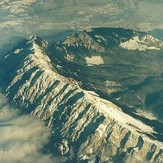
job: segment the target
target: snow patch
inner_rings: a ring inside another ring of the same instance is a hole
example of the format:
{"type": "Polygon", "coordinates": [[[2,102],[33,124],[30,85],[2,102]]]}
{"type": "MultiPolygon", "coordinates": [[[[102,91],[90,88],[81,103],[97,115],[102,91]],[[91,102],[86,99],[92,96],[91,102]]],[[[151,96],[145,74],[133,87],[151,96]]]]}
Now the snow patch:
{"type": "Polygon", "coordinates": [[[103,41],[107,41],[107,39],[106,39],[100,35],[95,35],[95,36],[98,40],[96,41],[100,42],[103,41]]]}
{"type": "Polygon", "coordinates": [[[88,66],[98,65],[103,64],[104,64],[104,62],[101,56],[93,56],[91,57],[86,57],[85,59],[88,66]]]}
{"type": "Polygon", "coordinates": [[[73,61],[74,57],[73,59],[73,55],[69,54],[67,54],[66,57],[67,60],[72,61],[73,61]]]}
{"type": "Polygon", "coordinates": [[[136,36],[131,39],[125,42],[121,42],[119,46],[124,49],[131,50],[137,50],[141,51],[152,50],[160,50],[160,48],[154,46],[150,46],[148,42],[144,41],[146,40],[146,37],[144,37],[144,38],[140,40],[141,39],[137,36],[136,36]]]}
{"type": "Polygon", "coordinates": [[[17,49],[12,53],[16,54],[19,54],[23,49],[23,48],[19,49],[17,49]]]}
{"type": "Polygon", "coordinates": [[[105,86],[109,87],[109,86],[113,87],[116,86],[114,87],[121,86],[120,84],[114,81],[110,81],[108,80],[104,82],[105,86]]]}

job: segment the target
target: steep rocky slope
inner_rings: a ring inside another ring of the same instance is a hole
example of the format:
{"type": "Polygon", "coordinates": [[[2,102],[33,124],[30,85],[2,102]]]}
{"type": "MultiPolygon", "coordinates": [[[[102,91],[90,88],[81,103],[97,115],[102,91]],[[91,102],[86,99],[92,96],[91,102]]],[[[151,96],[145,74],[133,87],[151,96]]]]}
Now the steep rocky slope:
{"type": "MultiPolygon", "coordinates": [[[[54,50],[52,53],[47,55],[47,42],[37,37],[33,36],[25,40],[11,51],[0,63],[0,85],[3,92],[15,106],[16,106],[24,113],[29,113],[43,121],[51,129],[52,135],[51,143],[49,148],[53,151],[58,150],[61,154],[66,156],[70,162],[79,162],[83,160],[87,162],[105,162],[112,161],[117,163],[132,159],[140,162],[146,160],[153,162],[163,162],[163,144],[161,138],[162,135],[153,128],[144,124],[144,123],[124,113],[121,109],[111,102],[100,97],[95,92],[91,91],[94,86],[99,90],[98,85],[96,87],[96,78],[94,78],[95,85],[89,81],[93,80],[90,72],[90,78],[87,79],[88,75],[87,73],[86,79],[81,80],[82,76],[81,68],[79,70],[80,74],[78,74],[78,66],[84,68],[73,60],[73,62],[65,61],[62,55],[54,50]],[[83,86],[84,81],[88,82],[89,85],[83,86]],[[70,69],[71,66],[75,66],[75,69],[70,69]],[[55,57],[50,55],[55,54],[55,57]],[[90,90],[82,89],[86,88],[90,90]]],[[[102,55],[104,49],[95,43],[95,45],[90,45],[88,48],[93,52],[97,50],[102,55]]],[[[83,60],[77,60],[83,62],[82,64],[87,64],[83,60]]]]}

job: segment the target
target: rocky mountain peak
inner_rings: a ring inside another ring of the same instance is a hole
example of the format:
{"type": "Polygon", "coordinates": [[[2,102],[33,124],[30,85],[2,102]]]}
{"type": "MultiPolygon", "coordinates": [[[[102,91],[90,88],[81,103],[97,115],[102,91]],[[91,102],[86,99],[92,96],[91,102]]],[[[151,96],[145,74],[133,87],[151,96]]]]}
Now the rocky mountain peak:
{"type": "Polygon", "coordinates": [[[26,38],[26,42],[27,40],[26,44],[31,44],[29,43],[33,44],[36,44],[41,47],[44,48],[46,48],[48,46],[48,42],[40,37],[35,35],[33,35],[26,38]]]}
{"type": "Polygon", "coordinates": [[[74,34],[68,37],[63,41],[61,43],[66,46],[70,47],[71,46],[75,48],[76,47],[84,47],[91,50],[102,53],[111,48],[111,49],[116,48],[120,48],[128,50],[137,50],[141,51],[150,50],[160,50],[160,48],[163,48],[163,42],[159,40],[148,34],[144,32],[141,32],[128,29],[118,28],[95,28],[91,30],[85,30],[85,31],[74,34]]]}
{"type": "Polygon", "coordinates": [[[47,46],[48,46],[48,42],[45,40],[37,36],[30,36],[28,37],[21,42],[16,46],[12,48],[10,52],[5,56],[4,60],[8,59],[19,60],[19,62],[23,61],[24,59],[29,57],[29,59],[31,55],[40,55],[41,58],[41,55],[45,54],[44,52],[47,46]]]}

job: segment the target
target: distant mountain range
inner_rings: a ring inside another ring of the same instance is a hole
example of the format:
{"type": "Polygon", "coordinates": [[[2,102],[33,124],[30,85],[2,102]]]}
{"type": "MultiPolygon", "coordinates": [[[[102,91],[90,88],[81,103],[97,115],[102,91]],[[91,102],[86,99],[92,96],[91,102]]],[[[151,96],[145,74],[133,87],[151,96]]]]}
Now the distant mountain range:
{"type": "Polygon", "coordinates": [[[146,33],[120,28],[95,28],[70,35],[63,40],[56,43],[47,44],[48,42],[36,36],[31,36],[12,49],[0,62],[0,87],[11,103],[25,113],[31,114],[40,119],[50,128],[52,137],[48,149],[52,151],[56,151],[61,155],[67,157],[67,162],[107,162],[112,161],[116,163],[130,161],[148,161],[161,163],[163,160],[163,113],[162,109],[163,103],[163,42],[146,33]]]}

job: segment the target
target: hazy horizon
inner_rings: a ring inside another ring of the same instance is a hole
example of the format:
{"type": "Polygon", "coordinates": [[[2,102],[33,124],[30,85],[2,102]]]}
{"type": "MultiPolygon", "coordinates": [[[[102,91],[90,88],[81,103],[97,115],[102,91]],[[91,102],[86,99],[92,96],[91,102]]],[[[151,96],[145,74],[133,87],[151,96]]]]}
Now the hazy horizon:
{"type": "MultiPolygon", "coordinates": [[[[71,0],[65,0],[61,3],[60,0],[26,0],[22,1],[16,0],[4,0],[0,2],[0,25],[1,35],[0,42],[1,46],[0,49],[0,53],[4,53],[11,49],[14,45],[25,37],[32,35],[38,35],[44,38],[49,38],[59,34],[64,33],[75,30],[80,30],[93,27],[120,27],[134,29],[144,31],[151,31],[157,29],[163,29],[163,17],[162,19],[163,11],[163,2],[160,0],[155,1],[149,0],[142,0],[144,1],[136,0],[126,1],[110,0],[86,0],[81,1],[71,0]]],[[[153,33],[157,35],[157,32],[153,33]]]]}

